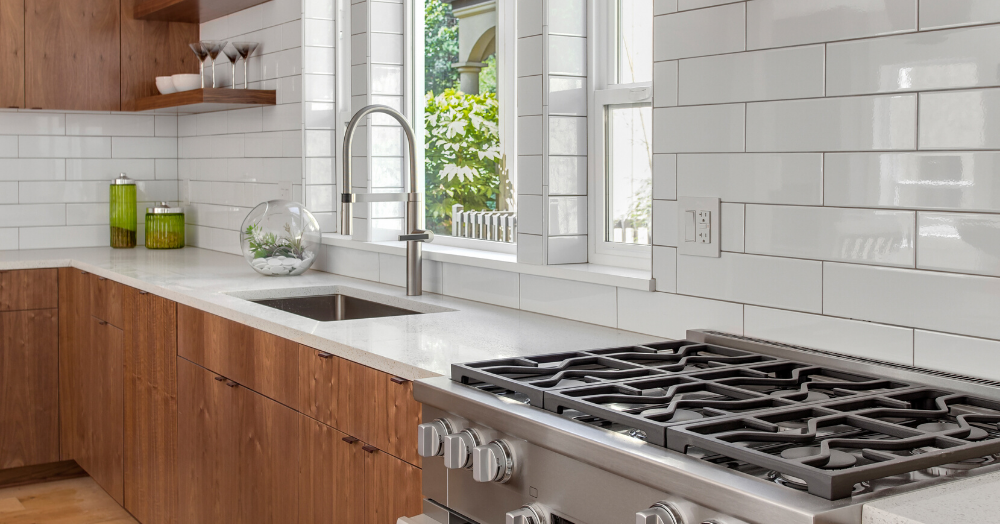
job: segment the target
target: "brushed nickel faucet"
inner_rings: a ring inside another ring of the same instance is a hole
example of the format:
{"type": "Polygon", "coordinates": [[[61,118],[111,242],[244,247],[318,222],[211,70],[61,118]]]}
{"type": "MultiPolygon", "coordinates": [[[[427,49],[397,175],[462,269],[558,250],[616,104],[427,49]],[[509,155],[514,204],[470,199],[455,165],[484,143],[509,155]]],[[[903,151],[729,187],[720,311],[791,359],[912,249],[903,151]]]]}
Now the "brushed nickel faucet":
{"type": "Polygon", "coordinates": [[[429,230],[424,230],[424,218],[421,209],[422,196],[418,191],[415,146],[415,141],[412,129],[405,117],[393,108],[383,105],[369,105],[358,111],[352,118],[347,126],[343,152],[344,172],[341,199],[341,234],[353,235],[353,204],[357,202],[405,202],[405,232],[397,238],[407,243],[406,254],[407,270],[406,279],[408,296],[418,296],[422,294],[422,243],[433,241],[434,233],[429,230]],[[351,152],[354,133],[361,120],[372,113],[383,113],[392,117],[400,123],[407,138],[409,151],[409,191],[401,193],[354,193],[352,186],[352,163],[351,152]]]}

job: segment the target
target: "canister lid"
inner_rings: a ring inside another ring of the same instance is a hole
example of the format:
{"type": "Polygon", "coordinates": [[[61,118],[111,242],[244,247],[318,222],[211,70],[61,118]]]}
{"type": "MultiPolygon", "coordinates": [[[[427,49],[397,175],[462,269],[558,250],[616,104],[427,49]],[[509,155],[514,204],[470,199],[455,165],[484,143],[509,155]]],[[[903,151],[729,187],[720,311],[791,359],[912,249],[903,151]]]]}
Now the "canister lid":
{"type": "Polygon", "coordinates": [[[170,207],[167,202],[161,202],[152,207],[148,207],[146,210],[147,214],[179,214],[183,213],[183,209],[179,207],[170,207]]]}
{"type": "Polygon", "coordinates": [[[127,177],[125,173],[121,173],[118,177],[112,180],[111,185],[135,185],[136,182],[132,178],[127,177]]]}

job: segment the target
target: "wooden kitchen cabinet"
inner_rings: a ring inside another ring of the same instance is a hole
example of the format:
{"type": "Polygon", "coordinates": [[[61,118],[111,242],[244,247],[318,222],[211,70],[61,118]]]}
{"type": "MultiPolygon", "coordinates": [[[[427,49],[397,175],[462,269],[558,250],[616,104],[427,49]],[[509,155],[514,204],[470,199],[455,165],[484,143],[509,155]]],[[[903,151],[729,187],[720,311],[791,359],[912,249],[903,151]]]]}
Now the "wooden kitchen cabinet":
{"type": "Polygon", "coordinates": [[[369,446],[365,451],[365,497],[366,515],[365,524],[395,524],[400,517],[412,517],[422,513],[421,478],[421,469],[386,453],[378,449],[373,449],[369,446]]]}
{"type": "Polygon", "coordinates": [[[124,507],[142,524],[177,524],[177,351],[176,341],[177,325],[176,302],[126,286],[123,295],[123,309],[130,313],[124,317],[125,330],[124,367],[124,427],[125,441],[124,484],[124,507]]]}
{"type": "Polygon", "coordinates": [[[24,68],[25,64],[24,51],[25,38],[24,27],[24,0],[0,0],[0,69],[3,73],[0,77],[0,108],[23,108],[25,100],[24,93],[24,68]]]}
{"type": "Polygon", "coordinates": [[[0,311],[12,311],[42,309],[54,309],[59,307],[58,286],[58,274],[56,269],[34,269],[32,270],[17,270],[0,272],[0,311]]]}
{"type": "Polygon", "coordinates": [[[297,484],[299,449],[299,414],[285,406],[239,385],[236,392],[239,399],[241,417],[238,426],[238,469],[240,504],[241,512],[239,522],[249,524],[283,524],[296,522],[298,509],[297,484]]]}
{"type": "Polygon", "coordinates": [[[59,458],[58,408],[58,311],[54,309],[0,312],[0,469],[11,468],[57,462],[59,458]]]}
{"type": "Polygon", "coordinates": [[[356,524],[365,522],[365,485],[363,481],[365,469],[366,454],[362,449],[364,443],[311,418],[299,415],[300,430],[298,487],[299,503],[298,524],[356,524]]]}
{"type": "Polygon", "coordinates": [[[138,0],[121,0],[121,109],[125,111],[136,111],[136,101],[142,98],[160,94],[155,85],[155,77],[184,73],[199,73],[199,65],[196,57],[191,51],[187,44],[199,41],[200,26],[194,23],[136,20],[133,14],[138,0]]]}
{"type": "Polygon", "coordinates": [[[24,0],[24,47],[25,107],[48,109],[117,111],[121,109],[121,39],[120,0],[24,0]]]}
{"type": "MultiPolygon", "coordinates": [[[[119,283],[90,273],[87,277],[91,280],[90,287],[90,314],[96,318],[105,321],[118,328],[123,328],[125,324],[123,305],[123,296],[127,287],[119,283]]],[[[135,311],[129,311],[129,315],[134,315],[135,311]]]]}
{"type": "Polygon", "coordinates": [[[422,466],[417,451],[417,434],[416,427],[421,423],[421,405],[413,399],[411,381],[374,370],[367,388],[374,403],[369,424],[371,436],[369,442],[388,453],[418,467],[422,466]]]}
{"type": "Polygon", "coordinates": [[[90,308],[90,276],[85,272],[78,269],[66,267],[58,269],[59,283],[59,405],[60,453],[62,460],[71,460],[80,452],[85,437],[82,414],[85,405],[82,395],[85,378],[82,373],[89,344],[90,308]]]}

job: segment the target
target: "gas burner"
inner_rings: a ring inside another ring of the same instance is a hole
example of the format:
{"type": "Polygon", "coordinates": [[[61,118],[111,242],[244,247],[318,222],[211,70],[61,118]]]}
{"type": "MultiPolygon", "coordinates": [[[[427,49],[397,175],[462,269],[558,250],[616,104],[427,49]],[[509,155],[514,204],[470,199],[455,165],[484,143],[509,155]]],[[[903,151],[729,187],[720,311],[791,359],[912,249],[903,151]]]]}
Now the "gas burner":
{"type": "MultiPolygon", "coordinates": [[[[820,466],[824,469],[829,469],[833,470],[849,468],[854,466],[858,460],[855,455],[834,449],[831,449],[829,459],[826,463],[820,466]]],[[[794,460],[798,460],[813,456],[820,455],[822,451],[820,446],[806,446],[785,449],[780,454],[782,458],[794,460]]]]}
{"type": "MultiPolygon", "coordinates": [[[[767,472],[765,476],[766,478],[779,485],[794,489],[800,491],[808,491],[808,484],[803,480],[793,476],[772,470],[767,472]]],[[[870,491],[870,484],[867,482],[861,482],[854,485],[851,495],[858,495],[870,491]]]]}
{"type": "MultiPolygon", "coordinates": [[[[809,391],[804,398],[798,399],[803,402],[815,402],[824,400],[828,400],[832,397],[825,393],[814,391],[809,391]]],[[[789,398],[798,395],[798,392],[773,391],[768,394],[781,398],[789,398]]]]}
{"type": "Polygon", "coordinates": [[[695,373],[694,377],[802,403],[809,403],[826,401],[834,398],[871,395],[908,387],[911,385],[880,378],[794,362],[778,362],[695,373]]]}
{"type": "MultiPolygon", "coordinates": [[[[957,430],[961,428],[960,424],[947,422],[932,422],[919,425],[915,428],[921,431],[931,433],[957,430]]],[[[977,427],[972,427],[968,436],[964,437],[966,440],[975,441],[979,441],[988,438],[989,434],[984,430],[977,427]]]]}

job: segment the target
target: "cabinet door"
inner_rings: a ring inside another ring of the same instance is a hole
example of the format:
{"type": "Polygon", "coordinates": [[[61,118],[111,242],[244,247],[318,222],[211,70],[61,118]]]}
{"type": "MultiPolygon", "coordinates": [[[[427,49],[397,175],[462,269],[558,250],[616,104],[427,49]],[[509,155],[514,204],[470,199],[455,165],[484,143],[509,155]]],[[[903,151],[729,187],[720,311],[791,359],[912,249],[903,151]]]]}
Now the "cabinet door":
{"type": "Polygon", "coordinates": [[[0,311],[11,311],[58,308],[58,274],[56,269],[36,269],[34,270],[20,270],[0,272],[0,311]]]}
{"type": "Polygon", "coordinates": [[[125,508],[143,524],[177,524],[177,384],[176,317],[176,303],[132,288],[124,288],[124,310],[130,312],[125,318],[124,391],[125,441],[125,508]]]}
{"type": "Polygon", "coordinates": [[[79,363],[79,371],[83,388],[81,414],[84,431],[83,449],[78,451],[74,458],[89,475],[122,506],[124,502],[123,439],[124,424],[123,399],[123,348],[124,338],[122,330],[113,326],[102,320],[90,317],[90,343],[79,363]]]}
{"type": "Polygon", "coordinates": [[[299,400],[296,406],[297,410],[333,428],[338,428],[342,427],[339,422],[339,378],[341,359],[332,355],[322,352],[306,346],[299,346],[299,400]]]}
{"type": "Polygon", "coordinates": [[[238,472],[241,515],[240,523],[247,524],[283,524],[296,522],[298,506],[297,491],[299,428],[298,414],[289,408],[238,385],[236,392],[240,399],[242,417],[238,426],[239,451],[239,468],[238,472]]]}
{"type": "Polygon", "coordinates": [[[0,108],[24,108],[24,68],[25,64],[24,49],[24,0],[0,0],[0,71],[4,71],[0,78],[0,108]]]}
{"type": "Polygon", "coordinates": [[[238,388],[232,383],[228,387],[225,379],[184,359],[177,358],[178,394],[178,521],[187,524],[215,524],[223,522],[239,522],[239,484],[237,427],[240,411],[238,388]]]}
{"type": "Polygon", "coordinates": [[[84,361],[90,346],[90,318],[89,314],[90,294],[90,279],[87,273],[75,268],[59,268],[59,407],[60,455],[62,460],[74,460],[83,449],[86,432],[82,415],[84,408],[84,361]]]}
{"type": "Polygon", "coordinates": [[[120,328],[124,328],[123,294],[127,286],[97,275],[90,274],[91,283],[90,288],[91,293],[90,314],[100,320],[105,321],[114,326],[120,328]]]}
{"type": "Polygon", "coordinates": [[[58,349],[57,344],[58,312],[54,309],[0,313],[0,469],[56,462],[59,458],[58,413],[58,349]]]}
{"type": "Polygon", "coordinates": [[[400,517],[412,517],[422,513],[421,483],[421,469],[379,450],[367,447],[365,471],[366,501],[366,524],[395,524],[400,517]]]}
{"type": "Polygon", "coordinates": [[[368,388],[375,404],[371,412],[370,426],[371,441],[376,447],[419,467],[421,463],[417,451],[416,433],[415,429],[421,420],[421,405],[413,398],[411,381],[376,371],[368,388]]]}
{"type": "Polygon", "coordinates": [[[26,107],[47,109],[116,111],[121,109],[120,0],[25,0],[25,79],[26,107]]]}
{"type": "Polygon", "coordinates": [[[366,454],[361,450],[363,443],[323,424],[300,414],[299,419],[300,429],[298,490],[299,504],[299,524],[363,524],[365,520],[365,484],[361,480],[364,475],[366,454]]]}

